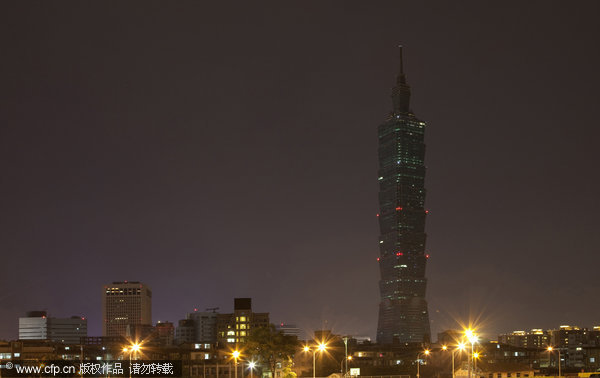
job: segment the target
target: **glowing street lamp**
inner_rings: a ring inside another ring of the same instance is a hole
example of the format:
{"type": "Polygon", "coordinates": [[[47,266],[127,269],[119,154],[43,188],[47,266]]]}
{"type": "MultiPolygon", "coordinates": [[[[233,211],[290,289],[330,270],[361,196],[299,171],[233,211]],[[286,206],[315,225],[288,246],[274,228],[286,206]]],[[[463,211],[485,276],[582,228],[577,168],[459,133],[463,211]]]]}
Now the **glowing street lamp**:
{"type": "Polygon", "coordinates": [[[416,377],[419,378],[420,376],[421,355],[423,355],[428,356],[430,353],[429,349],[417,354],[417,373],[416,377]]]}
{"type": "Polygon", "coordinates": [[[473,360],[474,352],[474,344],[478,342],[478,337],[475,333],[474,330],[469,328],[469,329],[465,330],[465,335],[470,343],[471,345],[471,357],[469,363],[469,378],[471,378],[473,374],[473,370],[474,358],[473,360]]]}
{"type": "Polygon", "coordinates": [[[455,371],[454,356],[455,352],[461,352],[465,350],[465,344],[461,342],[457,345],[457,349],[454,351],[452,351],[452,378],[455,378],[455,371]]]}
{"type": "Polygon", "coordinates": [[[474,368],[474,372],[478,371],[477,370],[476,366],[477,360],[480,356],[481,355],[477,352],[475,352],[474,354],[473,352],[474,368]]]}
{"type": "Polygon", "coordinates": [[[125,353],[129,353],[129,377],[131,378],[131,370],[132,372],[131,366],[132,356],[131,358],[132,353],[136,353],[141,349],[141,345],[137,343],[132,343],[129,348],[125,347],[121,350],[125,353]]]}
{"type": "MultiPolygon", "coordinates": [[[[316,370],[316,351],[323,352],[326,350],[326,344],[322,343],[320,343],[316,348],[312,349],[313,358],[313,378],[315,378],[316,370]]],[[[304,352],[310,352],[311,348],[308,346],[304,346],[303,349],[304,352]]]]}
{"type": "MultiPolygon", "coordinates": [[[[457,349],[451,350],[450,350],[452,361],[452,378],[455,378],[455,353],[460,351],[464,351],[465,347],[464,343],[459,343],[456,348],[457,349]]],[[[448,346],[444,345],[443,344],[442,349],[443,351],[447,351],[449,350],[448,346]]]]}
{"type": "Polygon", "coordinates": [[[348,362],[352,360],[352,356],[346,356],[346,357],[340,361],[340,370],[341,374],[343,374],[344,378],[347,374],[347,369],[348,371],[347,365],[348,367],[348,362]],[[345,362],[345,367],[346,373],[344,373],[344,364],[345,362]]]}
{"type": "Polygon", "coordinates": [[[234,358],[235,376],[235,378],[237,378],[238,372],[237,373],[238,368],[237,367],[238,363],[237,363],[239,356],[240,358],[240,353],[238,350],[234,350],[232,353],[232,357],[234,358]]]}
{"type": "MultiPolygon", "coordinates": [[[[558,356],[558,375],[560,378],[561,374],[561,358],[560,349],[557,348],[558,356]]],[[[555,349],[551,346],[550,345],[547,349],[549,353],[550,356],[553,351],[555,349]]]]}
{"type": "Polygon", "coordinates": [[[250,377],[253,378],[253,371],[256,365],[257,364],[253,361],[250,361],[248,365],[248,366],[250,370],[250,377]]]}

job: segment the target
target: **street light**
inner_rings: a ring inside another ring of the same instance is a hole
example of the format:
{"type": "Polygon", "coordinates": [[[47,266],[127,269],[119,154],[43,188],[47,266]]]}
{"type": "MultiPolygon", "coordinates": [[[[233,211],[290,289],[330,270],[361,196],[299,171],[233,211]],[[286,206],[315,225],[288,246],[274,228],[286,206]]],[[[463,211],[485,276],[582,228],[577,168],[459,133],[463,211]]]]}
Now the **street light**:
{"type": "Polygon", "coordinates": [[[232,357],[234,358],[235,376],[235,378],[237,378],[237,361],[240,355],[240,352],[238,350],[234,350],[232,353],[232,357]]]}
{"type": "Polygon", "coordinates": [[[347,376],[348,366],[348,338],[347,336],[343,338],[345,349],[345,360],[344,358],[345,364],[344,375],[342,376],[346,377],[347,376]]]}
{"type": "Polygon", "coordinates": [[[317,347],[312,350],[309,346],[304,346],[303,349],[304,352],[308,352],[312,351],[313,357],[313,378],[315,378],[316,370],[316,353],[317,351],[322,352],[326,350],[326,344],[322,343],[320,343],[317,347]]]}
{"type": "Polygon", "coordinates": [[[344,374],[344,376],[344,378],[347,374],[348,366],[348,361],[350,361],[352,360],[352,356],[347,356],[347,357],[341,360],[340,363],[340,370],[341,374],[344,374]],[[344,371],[344,362],[345,364],[346,370],[345,374],[344,371]]]}
{"type": "Polygon", "coordinates": [[[250,361],[248,365],[248,366],[250,370],[250,378],[253,378],[253,371],[256,365],[256,364],[254,361],[250,361]]]}
{"type": "Polygon", "coordinates": [[[426,357],[427,356],[431,353],[430,352],[429,350],[426,350],[418,354],[417,357],[417,376],[415,377],[419,378],[420,376],[420,366],[421,364],[420,357],[423,353],[426,357]]]}
{"type": "MultiPolygon", "coordinates": [[[[455,353],[459,351],[464,351],[465,347],[464,343],[459,343],[456,348],[457,349],[451,350],[450,350],[452,361],[452,378],[455,378],[455,353]]],[[[449,350],[448,346],[444,345],[443,344],[442,349],[443,351],[447,351],[449,350]]]]}
{"type": "Polygon", "coordinates": [[[464,351],[465,349],[465,344],[461,342],[461,343],[458,344],[456,350],[452,351],[452,378],[455,378],[455,371],[454,356],[455,352],[464,351]]]}
{"type": "MultiPolygon", "coordinates": [[[[560,378],[561,374],[561,360],[560,349],[558,348],[556,349],[558,352],[558,375],[560,378]]],[[[547,349],[549,353],[550,356],[554,349],[552,346],[551,346],[550,345],[547,349]]]]}
{"type": "Polygon", "coordinates": [[[480,354],[478,352],[474,352],[476,353],[473,353],[474,369],[475,374],[477,371],[476,364],[478,357],[479,359],[480,354]]]}
{"type": "Polygon", "coordinates": [[[131,371],[132,373],[131,364],[132,359],[131,357],[132,353],[137,353],[141,348],[140,344],[136,343],[132,344],[131,344],[129,348],[125,347],[124,347],[122,351],[125,353],[129,352],[129,377],[131,378],[131,371]]]}
{"type": "Polygon", "coordinates": [[[472,378],[473,372],[473,367],[474,361],[473,357],[474,349],[474,345],[478,340],[478,338],[473,329],[468,328],[470,329],[465,330],[465,335],[469,341],[471,345],[471,357],[469,363],[469,378],[472,378]]]}

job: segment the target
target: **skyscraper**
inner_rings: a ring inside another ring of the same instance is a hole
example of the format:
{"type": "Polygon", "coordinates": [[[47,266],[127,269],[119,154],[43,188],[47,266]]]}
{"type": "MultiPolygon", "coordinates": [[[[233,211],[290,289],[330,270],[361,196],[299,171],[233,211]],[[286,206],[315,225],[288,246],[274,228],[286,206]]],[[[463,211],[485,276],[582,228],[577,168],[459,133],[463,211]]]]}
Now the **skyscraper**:
{"type": "Polygon", "coordinates": [[[425,269],[428,256],[425,252],[426,235],[425,230],[425,220],[427,213],[425,206],[425,192],[424,182],[426,169],[424,164],[425,152],[424,135],[425,123],[415,117],[409,106],[411,92],[404,76],[402,58],[402,49],[400,46],[400,69],[396,85],[392,91],[393,109],[387,121],[378,127],[379,146],[378,150],[379,164],[378,178],[379,184],[379,203],[380,211],[378,215],[380,230],[379,244],[380,248],[379,266],[381,279],[379,283],[381,300],[379,310],[377,342],[382,344],[426,342],[430,341],[430,329],[427,305],[425,269]]]}
{"type": "Polygon", "coordinates": [[[150,289],[147,285],[140,282],[125,281],[123,282],[114,282],[103,287],[102,300],[103,324],[103,336],[124,336],[131,337],[138,331],[140,326],[152,326],[151,299],[152,295],[150,289]]]}

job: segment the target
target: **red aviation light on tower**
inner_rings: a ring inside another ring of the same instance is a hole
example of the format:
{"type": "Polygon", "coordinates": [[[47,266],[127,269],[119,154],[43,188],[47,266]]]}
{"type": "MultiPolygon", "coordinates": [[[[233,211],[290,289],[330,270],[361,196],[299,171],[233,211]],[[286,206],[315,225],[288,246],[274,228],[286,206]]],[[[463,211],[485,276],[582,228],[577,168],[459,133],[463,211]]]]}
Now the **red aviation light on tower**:
{"type": "Polygon", "coordinates": [[[396,206],[396,211],[402,211],[402,207],[398,206],[397,208],[396,206]]]}
{"type": "Polygon", "coordinates": [[[403,252],[398,252],[397,251],[396,256],[403,256],[403,252]]]}

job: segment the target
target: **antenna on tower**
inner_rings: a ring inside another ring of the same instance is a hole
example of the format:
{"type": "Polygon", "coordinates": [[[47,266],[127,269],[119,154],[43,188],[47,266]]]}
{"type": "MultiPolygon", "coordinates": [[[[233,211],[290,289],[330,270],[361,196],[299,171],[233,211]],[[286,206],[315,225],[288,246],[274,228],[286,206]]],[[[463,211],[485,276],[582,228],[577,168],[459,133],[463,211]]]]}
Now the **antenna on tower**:
{"type": "Polygon", "coordinates": [[[403,73],[403,46],[401,45],[399,45],[399,59],[400,57],[399,66],[400,69],[399,74],[402,75],[403,73]]]}

